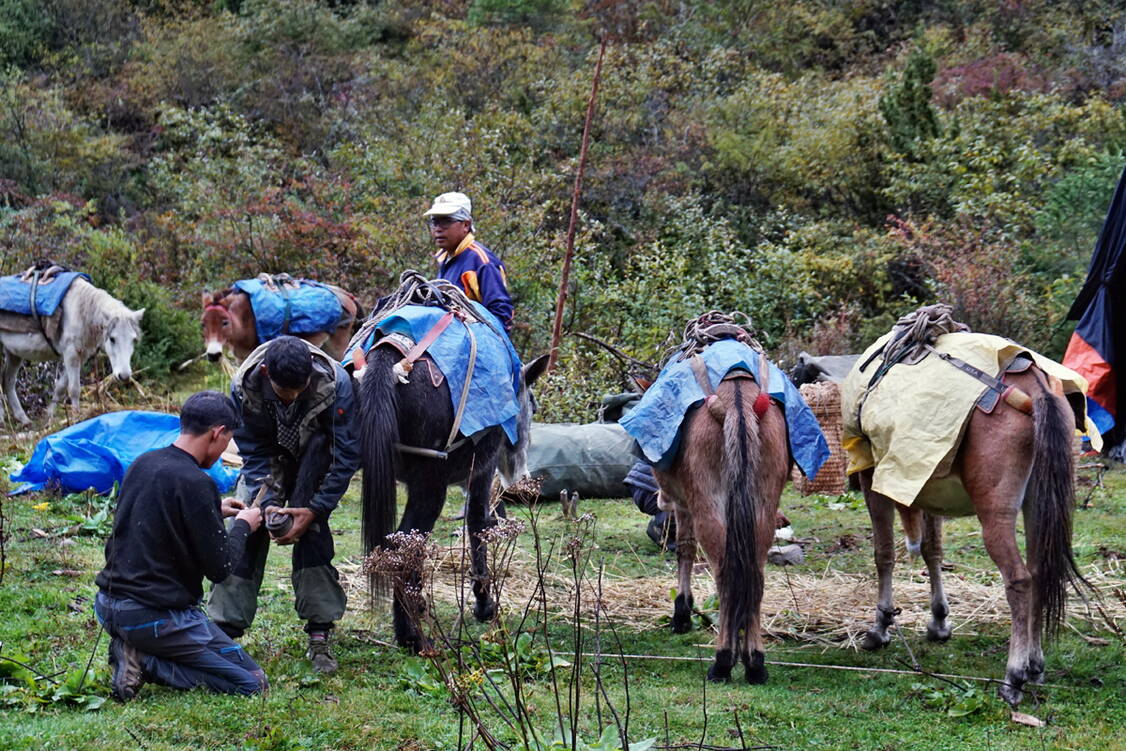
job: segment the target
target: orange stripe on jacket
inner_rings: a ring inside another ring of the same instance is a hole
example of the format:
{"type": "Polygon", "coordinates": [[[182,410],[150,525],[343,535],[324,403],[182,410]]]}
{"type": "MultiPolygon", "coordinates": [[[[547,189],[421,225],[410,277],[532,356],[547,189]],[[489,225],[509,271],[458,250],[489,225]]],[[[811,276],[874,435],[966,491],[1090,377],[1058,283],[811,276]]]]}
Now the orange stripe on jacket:
{"type": "Polygon", "coordinates": [[[470,299],[477,302],[482,302],[476,271],[469,270],[462,273],[460,277],[461,284],[465,292],[470,299]]]}

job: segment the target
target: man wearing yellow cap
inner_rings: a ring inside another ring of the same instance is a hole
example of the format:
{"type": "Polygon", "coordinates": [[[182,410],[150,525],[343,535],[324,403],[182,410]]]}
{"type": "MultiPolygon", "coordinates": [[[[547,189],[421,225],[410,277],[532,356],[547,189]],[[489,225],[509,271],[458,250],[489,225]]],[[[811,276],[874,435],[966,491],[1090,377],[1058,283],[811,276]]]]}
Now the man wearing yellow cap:
{"type": "Polygon", "coordinates": [[[513,317],[513,304],[507,288],[506,273],[503,263],[484,245],[476,241],[473,232],[472,207],[470,199],[461,192],[448,192],[436,197],[430,209],[424,213],[428,221],[432,238],[439,249],[435,256],[439,264],[438,277],[449,281],[461,287],[469,298],[480,303],[498,318],[506,331],[511,329],[513,317]]]}

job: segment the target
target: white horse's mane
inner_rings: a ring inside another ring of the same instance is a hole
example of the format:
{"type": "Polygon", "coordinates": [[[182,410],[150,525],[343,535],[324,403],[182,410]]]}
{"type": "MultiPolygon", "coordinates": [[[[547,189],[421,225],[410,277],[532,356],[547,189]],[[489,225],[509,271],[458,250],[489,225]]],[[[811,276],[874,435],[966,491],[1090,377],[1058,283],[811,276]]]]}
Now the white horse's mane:
{"type": "Polygon", "coordinates": [[[128,321],[136,334],[140,335],[140,326],[133,313],[126,305],[106,291],[81,278],[74,281],[66,296],[66,301],[73,304],[73,311],[79,320],[84,322],[82,339],[88,342],[99,344],[103,341],[110,326],[117,321],[123,319],[128,321]]]}

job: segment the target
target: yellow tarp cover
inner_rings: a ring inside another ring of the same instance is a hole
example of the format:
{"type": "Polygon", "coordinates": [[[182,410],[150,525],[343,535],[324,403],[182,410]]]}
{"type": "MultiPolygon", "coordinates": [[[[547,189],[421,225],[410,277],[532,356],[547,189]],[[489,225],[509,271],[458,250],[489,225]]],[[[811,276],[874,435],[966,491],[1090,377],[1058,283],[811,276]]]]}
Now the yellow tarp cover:
{"type": "MultiPolygon", "coordinates": [[[[849,455],[849,474],[875,466],[872,489],[908,506],[924,495],[928,507],[947,510],[951,515],[968,512],[963,503],[965,494],[957,478],[948,478],[958,445],[975,403],[988,387],[977,379],[932,354],[914,365],[895,364],[866,398],[860,418],[863,433],[857,424],[857,405],[871,377],[882,360],[877,357],[862,374],[858,368],[891,337],[890,332],[870,346],[842,384],[842,445],[849,455]]],[[[1000,375],[1002,365],[1020,353],[1028,353],[1040,369],[1062,380],[1065,393],[1086,393],[1087,383],[1083,377],[1063,366],[1003,337],[974,333],[948,333],[937,338],[935,348],[960,359],[993,376],[1000,375]]],[[[1101,438],[1083,409],[1086,432],[1096,450],[1101,448],[1101,438]]],[[[1011,408],[999,403],[997,409],[1011,408]]]]}

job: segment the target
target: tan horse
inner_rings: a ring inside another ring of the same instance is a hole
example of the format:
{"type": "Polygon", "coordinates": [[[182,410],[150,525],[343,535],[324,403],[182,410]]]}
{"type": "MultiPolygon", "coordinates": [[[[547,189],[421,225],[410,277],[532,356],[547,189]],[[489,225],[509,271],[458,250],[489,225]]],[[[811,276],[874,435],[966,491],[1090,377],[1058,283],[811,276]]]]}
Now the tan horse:
{"type": "Polygon", "coordinates": [[[766,557],[774,535],[779,498],[789,473],[790,461],[785,418],[781,408],[772,401],[758,399],[761,415],[755,407],[761,389],[744,371],[732,371],[703,405],[689,413],[682,428],[682,447],[669,472],[656,471],[662,506],[675,508],[677,533],[678,593],[674,603],[673,630],[678,633],[690,631],[693,602],[691,579],[698,543],[703,549],[716,581],[721,608],[715,660],[707,675],[711,681],[728,681],[736,661],[742,661],[748,683],[764,683],[767,678],[760,621],[766,557]]]}
{"type": "MultiPolygon", "coordinates": [[[[206,354],[210,360],[217,362],[225,346],[229,347],[237,360],[242,361],[260,344],[255,323],[255,317],[248,294],[232,287],[221,291],[203,293],[201,321],[206,354]]],[[[345,315],[334,330],[294,335],[319,347],[335,360],[340,360],[343,356],[357,321],[363,314],[358,302],[352,294],[336,286],[329,286],[345,310],[345,315]]]]}
{"type": "Polygon", "coordinates": [[[1072,556],[1071,543],[1074,474],[1071,451],[1076,419],[1066,399],[1040,369],[1034,366],[1022,373],[1007,374],[1004,383],[1016,386],[1032,398],[1031,415],[1002,402],[990,414],[974,408],[956,455],[951,474],[960,478],[970,502],[962,508],[928,506],[924,495],[908,508],[871,489],[873,468],[859,473],[872,523],[879,585],[875,622],[864,638],[863,648],[876,649],[889,643],[888,627],[894,623],[891,576],[894,564],[893,508],[898,508],[909,537],[909,547],[922,552],[931,582],[931,617],[926,636],[933,641],[945,641],[952,635],[947,620],[949,608],[942,581],[942,517],[975,514],[981,522],[985,549],[1002,573],[1012,619],[1006,676],[998,691],[1013,707],[1022,700],[1024,683],[1042,681],[1045,666],[1041,643],[1042,630],[1054,634],[1063,622],[1068,584],[1083,582],[1072,556]],[[1028,561],[1022,559],[1015,534],[1017,515],[1023,513],[1028,561]]]}

